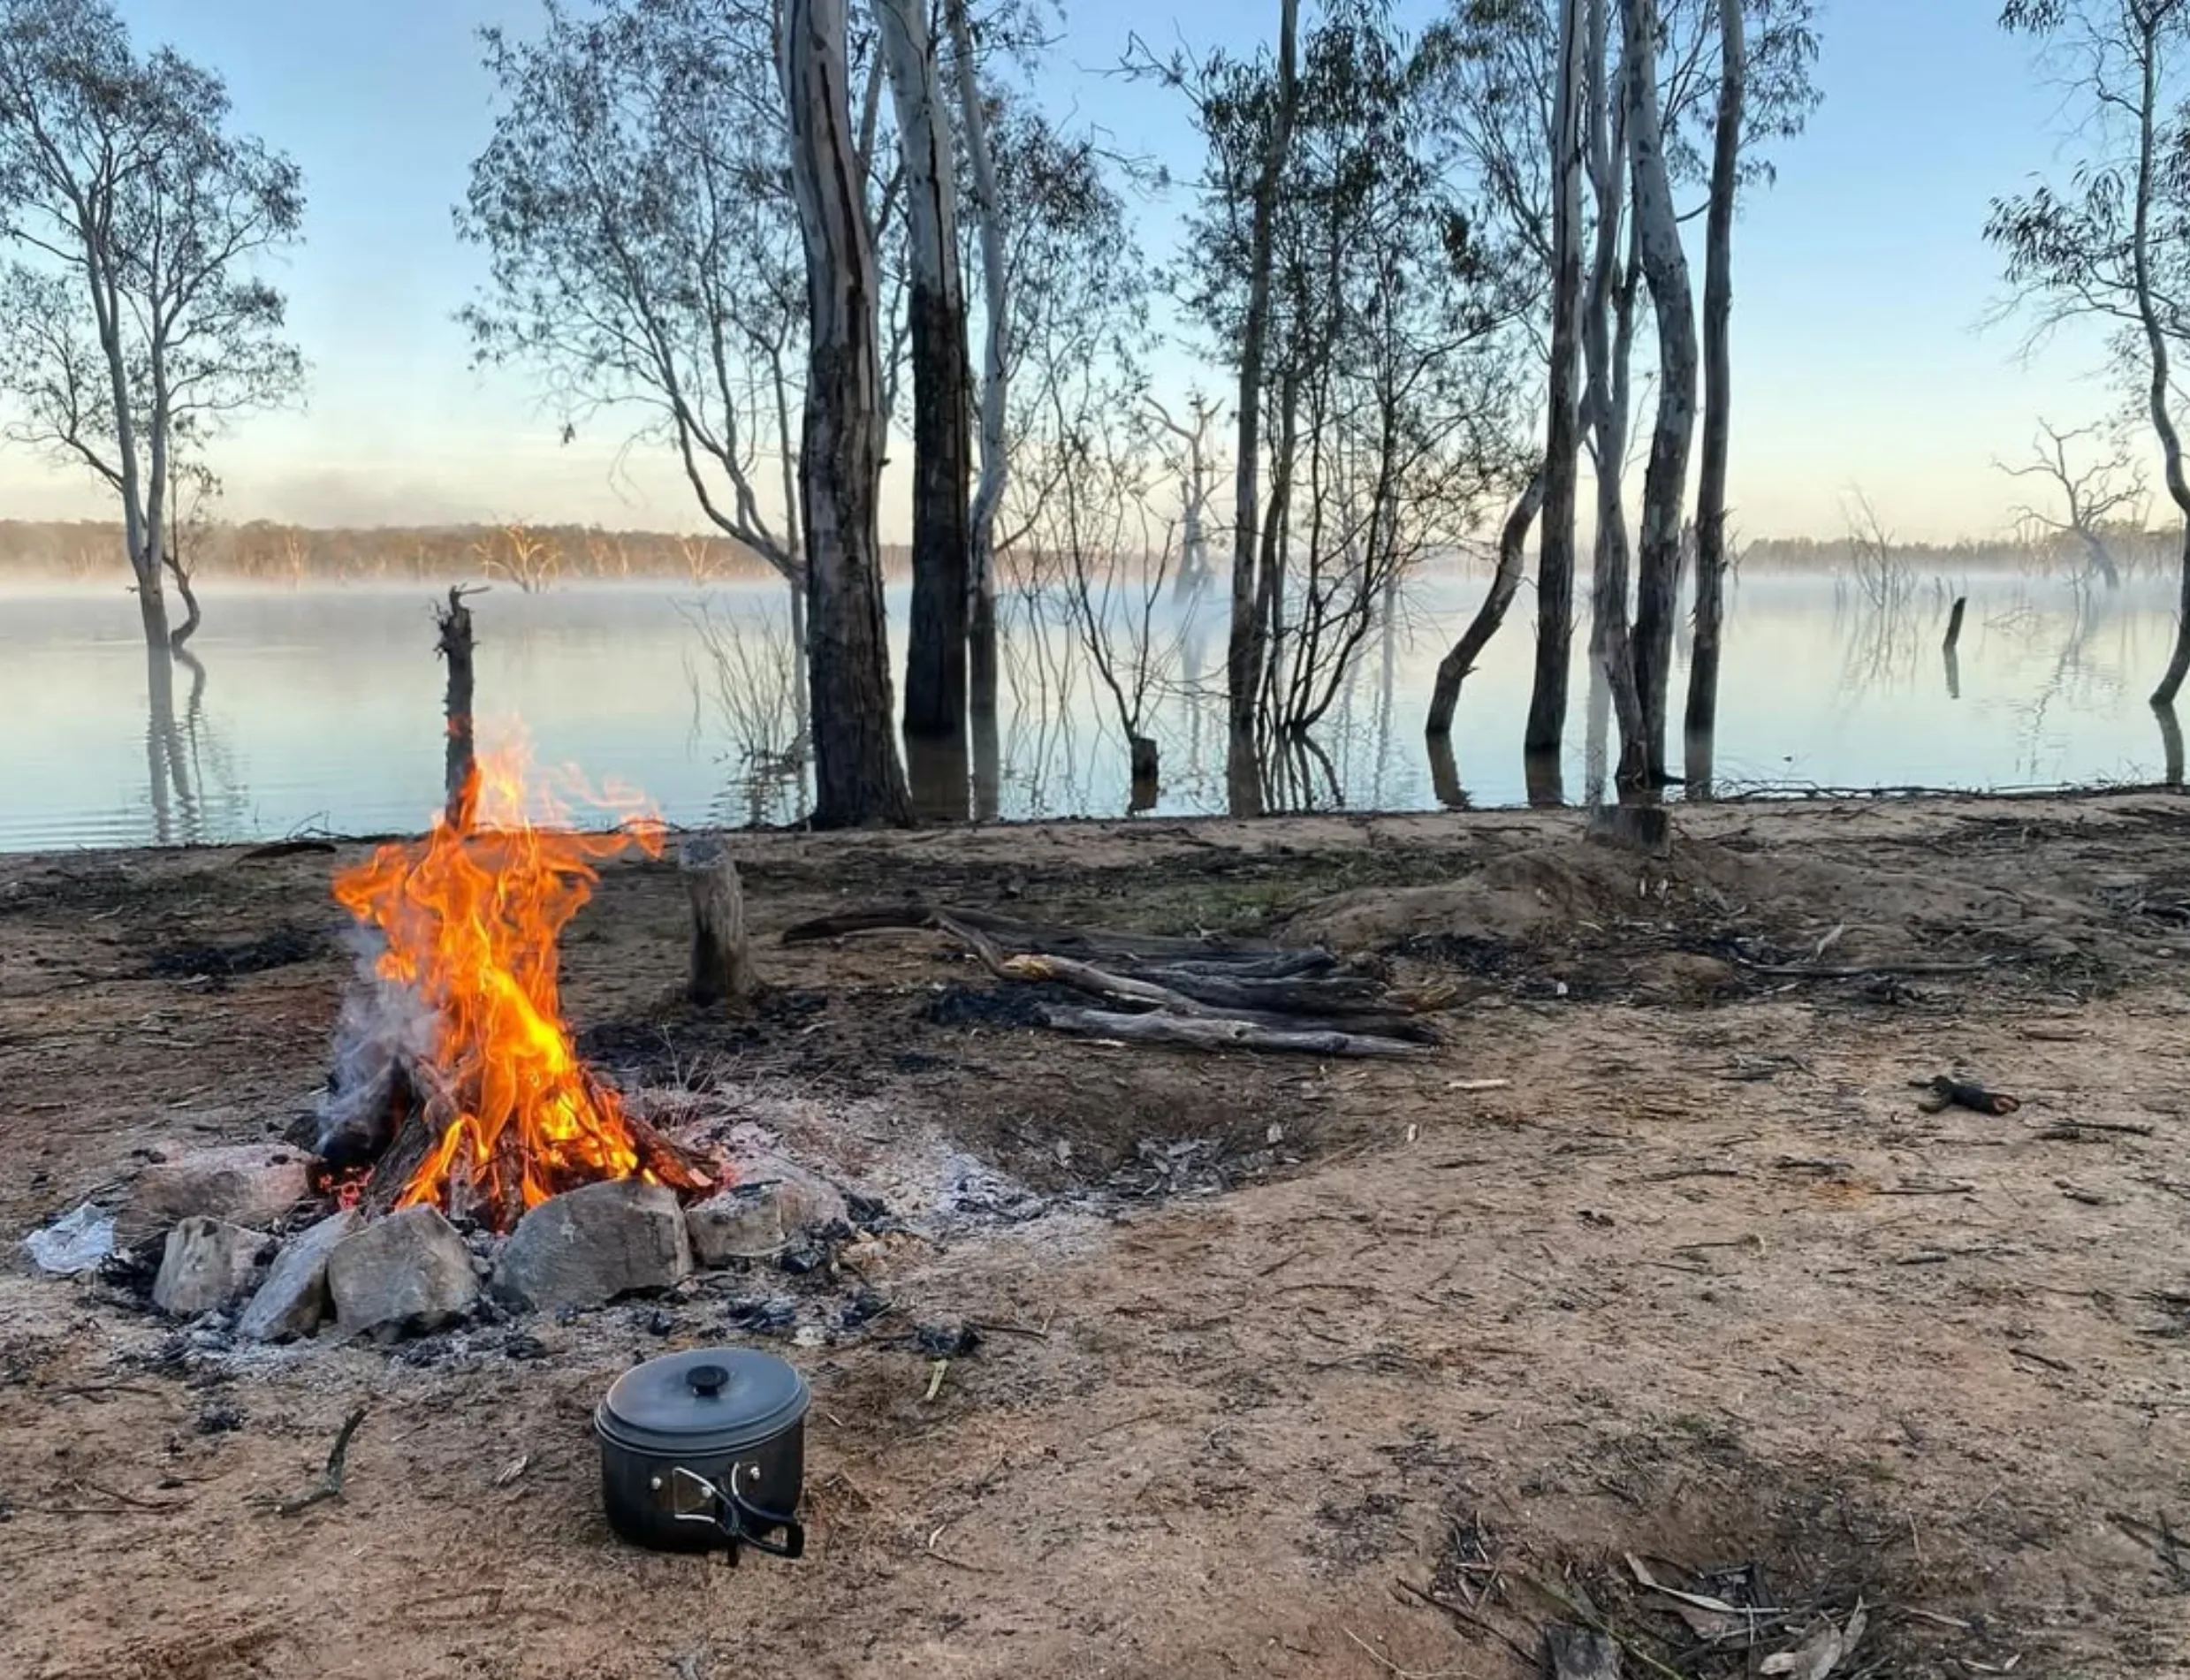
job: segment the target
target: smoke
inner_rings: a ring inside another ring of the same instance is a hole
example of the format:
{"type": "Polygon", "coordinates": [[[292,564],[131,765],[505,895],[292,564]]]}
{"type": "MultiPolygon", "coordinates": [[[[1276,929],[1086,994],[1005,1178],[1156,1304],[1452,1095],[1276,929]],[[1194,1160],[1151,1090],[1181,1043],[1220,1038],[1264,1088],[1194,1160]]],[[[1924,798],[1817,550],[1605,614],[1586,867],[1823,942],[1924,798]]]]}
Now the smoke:
{"type": "Polygon", "coordinates": [[[439,1033],[438,1017],[412,987],[383,976],[378,966],[386,944],[377,930],[355,925],[346,936],[356,965],[353,983],[344,996],[336,1028],[332,1068],[317,1107],[316,1152],[329,1167],[338,1170],[378,1159],[407,1115],[428,1109],[430,1093],[418,1090],[417,1080],[431,1076],[439,1033]]]}

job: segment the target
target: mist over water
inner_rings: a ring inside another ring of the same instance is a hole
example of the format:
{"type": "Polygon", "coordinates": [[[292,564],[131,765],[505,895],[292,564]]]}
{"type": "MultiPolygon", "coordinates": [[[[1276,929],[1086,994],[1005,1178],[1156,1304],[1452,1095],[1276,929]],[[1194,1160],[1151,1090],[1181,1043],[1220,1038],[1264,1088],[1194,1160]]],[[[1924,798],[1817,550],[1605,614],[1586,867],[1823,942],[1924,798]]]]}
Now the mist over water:
{"type": "MultiPolygon", "coordinates": [[[[346,834],[419,831],[442,802],[443,698],[428,585],[247,590],[222,582],[206,589],[207,618],[163,703],[149,696],[135,604],[122,589],[55,585],[0,591],[0,850],[234,841],[316,832],[346,834]]],[[[2146,700],[2174,631],[2172,582],[2142,574],[2112,592],[2032,574],[1920,575],[1890,611],[1831,574],[1772,573],[1741,579],[1731,590],[1715,766],[1718,789],[1923,786],[1973,789],[2161,779],[2163,743],[2146,700]],[[1952,673],[1939,648],[1950,601],[1970,601],[1952,673]]],[[[535,595],[502,586],[474,599],[479,722],[521,718],[538,761],[642,788],[680,825],[795,822],[804,805],[786,593],[767,584],[565,584],[535,595]]],[[[1487,586],[1471,575],[1416,580],[1368,639],[1326,725],[1278,770],[1276,809],[1429,810],[1453,802],[1426,753],[1421,726],[1435,664],[1487,586]]],[[[998,814],[1006,818],[1126,816],[1132,800],[1127,741],[1099,672],[1058,598],[1018,597],[1008,603],[1000,698],[998,814]]],[[[1162,752],[1156,817],[1222,811],[1223,602],[1158,612],[1149,733],[1162,752]]],[[[1464,690],[1452,741],[1459,797],[1475,807],[1520,804],[1528,794],[1519,743],[1532,656],[1533,596],[1525,591],[1464,690]]],[[[1578,648],[1562,787],[1570,801],[1593,790],[1591,684],[1578,648]]],[[[905,591],[890,592],[893,656],[902,658],[905,591]]]]}

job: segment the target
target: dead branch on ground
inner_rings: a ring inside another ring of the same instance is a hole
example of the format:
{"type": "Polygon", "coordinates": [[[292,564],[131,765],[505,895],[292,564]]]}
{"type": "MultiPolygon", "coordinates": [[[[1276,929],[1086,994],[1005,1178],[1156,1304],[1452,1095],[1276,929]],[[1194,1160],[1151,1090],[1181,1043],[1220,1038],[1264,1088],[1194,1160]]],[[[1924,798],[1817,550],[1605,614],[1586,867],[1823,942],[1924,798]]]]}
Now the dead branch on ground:
{"type": "Polygon", "coordinates": [[[318,1482],[301,1495],[272,1502],[272,1509],[278,1516],[293,1516],[325,1500],[338,1498],[342,1495],[346,1453],[352,1437],[367,1415],[367,1408],[360,1404],[349,1413],[332,1444],[318,1482]]]}

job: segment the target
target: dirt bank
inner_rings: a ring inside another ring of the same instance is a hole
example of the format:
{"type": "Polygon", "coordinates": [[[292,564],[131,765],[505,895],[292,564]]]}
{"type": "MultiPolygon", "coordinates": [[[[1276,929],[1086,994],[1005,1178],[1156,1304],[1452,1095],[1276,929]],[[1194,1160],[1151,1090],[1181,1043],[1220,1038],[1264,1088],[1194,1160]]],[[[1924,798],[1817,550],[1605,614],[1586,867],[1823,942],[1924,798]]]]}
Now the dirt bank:
{"type": "Polygon", "coordinates": [[[861,1240],[836,1276],[727,1275],[688,1301],[470,1330],[395,1352],[325,1347],[204,1357],[115,1281],[65,1284],[16,1270],[19,1234],[125,1178],[156,1142],[262,1138],[310,1106],[347,968],[327,879],[354,855],[105,854],[0,861],[0,1674],[117,1677],[848,1676],[1520,1676],[1558,1596],[1591,1608],[1654,1663],[1694,1676],[1742,1673],[1631,1577],[1628,1553],[1664,1575],[1755,1564],[1758,1600],[1790,1612],[1766,1651],[1863,1600],[1868,1628],[1840,1675],[2190,1673],[2190,1398],[2189,800],[2120,796],[1685,811],[1662,861],[1585,843],[1574,813],[1041,828],[740,842],[757,927],[906,896],[1144,931],[1319,936],[1457,991],[1444,1046],[1418,1062],[1357,1063],[1122,1049],[1046,1033],[973,962],[932,934],[877,934],[763,952],[774,993],[751,1020],[703,1022],[667,1001],[683,961],[684,901],[667,865],[613,865],[566,942],[567,1003],[589,1056],[658,1106],[769,1134],[897,1209],[916,1234],[861,1240]],[[620,1548],[600,1517],[588,1411],[634,1356],[752,1335],[795,1357],[813,1381],[808,1560],[724,1567],[620,1548]],[[1959,1068],[2023,1098],[2016,1114],[1921,1113],[1910,1082],[1959,1068]],[[343,1418],[364,1403],[342,1498],[283,1517],[262,1503],[308,1485],[343,1418]],[[933,1395],[914,1326],[989,1326],[933,1395]],[[832,1330],[787,1345],[753,1309],[779,1295],[832,1330]]]}

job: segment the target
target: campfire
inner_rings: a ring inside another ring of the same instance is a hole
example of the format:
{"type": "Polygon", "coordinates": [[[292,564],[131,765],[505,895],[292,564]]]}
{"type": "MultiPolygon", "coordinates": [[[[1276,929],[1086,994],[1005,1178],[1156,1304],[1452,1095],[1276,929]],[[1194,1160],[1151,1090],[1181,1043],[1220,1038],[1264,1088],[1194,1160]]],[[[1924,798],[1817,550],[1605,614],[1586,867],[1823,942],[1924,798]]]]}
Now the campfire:
{"type": "Polygon", "coordinates": [[[334,881],[334,895],[366,931],[362,983],[345,1004],[335,1074],[321,1113],[320,1152],[346,1193],[381,1211],[422,1204],[504,1230],[541,1201],[591,1182],[634,1177],[695,1194],[715,1187],[705,1166],[653,1131],[584,1068],[559,1007],[558,937],[593,893],[598,862],[624,854],[661,855],[664,824],[636,794],[594,794],[567,775],[568,792],[619,818],[607,832],[579,832],[549,786],[528,787],[528,757],[521,741],[481,755],[422,841],[387,844],[334,881]]]}

